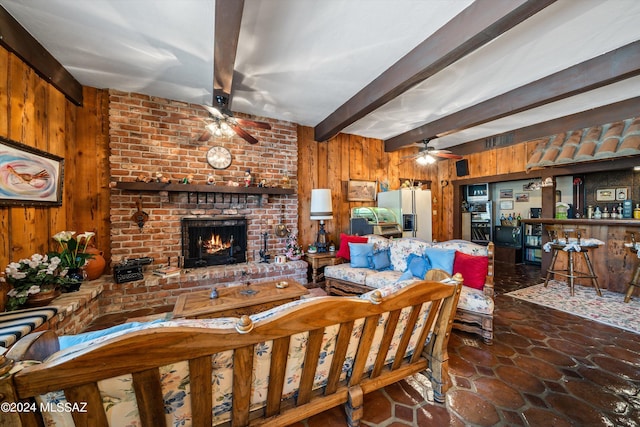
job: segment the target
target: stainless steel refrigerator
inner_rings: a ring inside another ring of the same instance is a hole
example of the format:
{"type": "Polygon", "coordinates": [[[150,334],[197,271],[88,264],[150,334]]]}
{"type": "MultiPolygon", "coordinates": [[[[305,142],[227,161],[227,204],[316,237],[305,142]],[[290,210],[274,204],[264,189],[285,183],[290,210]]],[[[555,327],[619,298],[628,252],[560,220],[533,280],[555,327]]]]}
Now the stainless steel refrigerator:
{"type": "Polygon", "coordinates": [[[430,190],[412,189],[403,189],[378,193],[378,207],[382,207],[390,209],[395,215],[402,228],[403,233],[403,237],[416,237],[428,241],[432,241],[432,203],[430,190]]]}

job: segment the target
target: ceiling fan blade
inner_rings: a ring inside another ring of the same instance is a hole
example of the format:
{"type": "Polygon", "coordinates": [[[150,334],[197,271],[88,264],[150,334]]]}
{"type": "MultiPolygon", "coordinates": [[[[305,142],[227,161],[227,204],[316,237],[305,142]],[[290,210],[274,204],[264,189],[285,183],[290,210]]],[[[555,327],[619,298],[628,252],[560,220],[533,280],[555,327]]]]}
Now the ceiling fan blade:
{"type": "Polygon", "coordinates": [[[458,160],[463,158],[463,156],[454,154],[446,151],[435,151],[430,153],[431,155],[444,158],[453,159],[458,159],[458,160]]]}
{"type": "Polygon", "coordinates": [[[244,139],[251,144],[257,144],[258,140],[252,136],[238,125],[231,125],[232,129],[236,132],[236,134],[244,139]]]}
{"type": "Polygon", "coordinates": [[[198,139],[199,142],[203,142],[207,141],[211,138],[212,134],[207,130],[205,130],[200,136],[198,139]]]}
{"type": "Polygon", "coordinates": [[[236,117],[235,119],[238,124],[245,126],[249,126],[261,129],[264,129],[271,130],[271,126],[269,123],[239,118],[236,117]]]}
{"type": "Polygon", "coordinates": [[[202,107],[206,109],[213,117],[222,118],[224,117],[220,110],[217,109],[217,108],[206,105],[202,105],[202,107]]]}

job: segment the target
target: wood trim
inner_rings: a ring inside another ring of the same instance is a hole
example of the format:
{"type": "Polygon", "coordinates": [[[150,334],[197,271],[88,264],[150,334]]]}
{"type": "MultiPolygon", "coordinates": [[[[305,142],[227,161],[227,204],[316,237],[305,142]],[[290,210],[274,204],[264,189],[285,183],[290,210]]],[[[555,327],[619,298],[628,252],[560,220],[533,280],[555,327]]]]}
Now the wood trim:
{"type": "Polygon", "coordinates": [[[79,106],[83,105],[83,98],[82,85],[27,31],[9,14],[7,10],[0,6],[0,44],[8,50],[14,53],[26,63],[39,75],[46,81],[50,83],[64,94],[70,101],[79,106]]]}
{"type": "Polygon", "coordinates": [[[629,44],[558,72],[457,112],[448,115],[392,138],[385,140],[385,151],[394,151],[412,143],[427,138],[435,138],[457,132],[495,120],[614,83],[640,74],[640,40],[629,44]]]}
{"type": "Polygon", "coordinates": [[[473,52],[556,1],[554,0],[525,0],[511,1],[477,0],[402,58],[318,124],[314,130],[316,141],[325,141],[338,133],[345,128],[421,82],[432,76],[458,60],[473,52]]]}

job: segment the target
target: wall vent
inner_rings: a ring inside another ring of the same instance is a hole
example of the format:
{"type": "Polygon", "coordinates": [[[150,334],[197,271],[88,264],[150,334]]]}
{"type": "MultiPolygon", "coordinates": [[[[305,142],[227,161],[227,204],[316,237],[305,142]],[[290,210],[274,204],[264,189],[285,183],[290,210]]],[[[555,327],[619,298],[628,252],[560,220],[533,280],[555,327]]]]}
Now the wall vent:
{"type": "Polygon", "coordinates": [[[488,149],[504,146],[510,145],[514,143],[515,136],[514,132],[509,132],[504,134],[493,136],[485,139],[485,148],[488,149]]]}

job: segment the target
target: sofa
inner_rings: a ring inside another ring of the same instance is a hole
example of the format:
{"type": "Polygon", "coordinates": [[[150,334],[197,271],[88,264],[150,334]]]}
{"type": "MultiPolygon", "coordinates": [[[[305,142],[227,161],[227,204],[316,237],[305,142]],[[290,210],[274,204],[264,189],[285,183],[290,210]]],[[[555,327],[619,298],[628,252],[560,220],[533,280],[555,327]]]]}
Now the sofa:
{"type": "Polygon", "coordinates": [[[484,246],[463,240],[453,240],[441,242],[429,242],[414,238],[405,238],[389,239],[377,235],[353,236],[342,234],[340,238],[340,246],[336,256],[342,259],[342,263],[324,268],[326,292],[330,295],[357,295],[401,281],[418,281],[425,272],[431,269],[443,270],[450,275],[460,273],[464,280],[454,322],[454,328],[480,335],[486,344],[491,344],[493,339],[494,288],[494,243],[484,246]],[[355,250],[355,257],[350,256],[355,250]]]}
{"type": "Polygon", "coordinates": [[[50,426],[117,426],[132,425],[155,426],[254,425],[277,426],[288,425],[344,403],[348,425],[357,426],[362,415],[363,395],[422,371],[430,378],[436,400],[442,402],[449,386],[447,344],[462,283],[449,280],[444,283],[432,281],[393,284],[356,297],[314,297],[293,302],[253,315],[236,318],[167,320],[133,325],[71,337],[57,337],[51,330],[29,334],[15,344],[0,363],[0,395],[10,407],[23,409],[4,413],[0,425],[25,426],[45,425],[50,426]]]}

